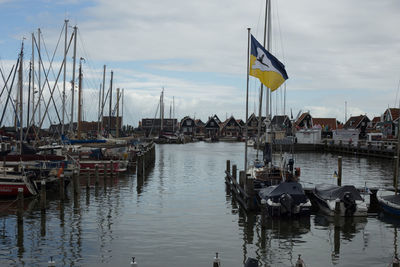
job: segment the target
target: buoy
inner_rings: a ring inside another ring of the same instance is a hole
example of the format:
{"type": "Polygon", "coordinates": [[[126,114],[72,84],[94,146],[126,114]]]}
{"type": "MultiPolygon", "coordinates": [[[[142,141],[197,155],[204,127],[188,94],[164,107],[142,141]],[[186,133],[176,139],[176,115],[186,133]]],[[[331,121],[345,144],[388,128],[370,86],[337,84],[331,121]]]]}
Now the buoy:
{"type": "Polygon", "coordinates": [[[298,259],[296,263],[296,267],[305,267],[305,263],[304,262],[301,258],[301,256],[299,253],[298,258],[298,259]]]}
{"type": "Polygon", "coordinates": [[[48,266],[51,267],[55,267],[56,265],[55,261],[53,261],[53,257],[50,257],[50,261],[48,261],[48,266]]]}
{"type": "Polygon", "coordinates": [[[135,257],[132,257],[132,260],[130,264],[131,267],[138,267],[138,265],[136,261],[135,262],[135,257]]]}
{"type": "Polygon", "coordinates": [[[221,265],[220,259],[218,257],[218,253],[216,253],[216,256],[214,258],[213,267],[220,267],[221,265]]]}

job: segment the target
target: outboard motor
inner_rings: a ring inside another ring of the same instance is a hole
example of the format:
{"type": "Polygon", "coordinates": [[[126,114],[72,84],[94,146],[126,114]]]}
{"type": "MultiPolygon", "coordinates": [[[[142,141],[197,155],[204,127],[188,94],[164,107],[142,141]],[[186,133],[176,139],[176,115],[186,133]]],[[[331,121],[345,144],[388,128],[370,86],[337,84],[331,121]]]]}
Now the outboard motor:
{"type": "Polygon", "coordinates": [[[294,165],[294,159],[290,158],[292,159],[289,159],[288,165],[288,169],[290,173],[293,173],[294,165]]]}
{"type": "Polygon", "coordinates": [[[268,163],[272,162],[272,157],[271,144],[266,142],[264,147],[263,154],[263,160],[265,165],[268,165],[268,163]]]}
{"type": "Polygon", "coordinates": [[[258,265],[259,267],[258,260],[248,257],[250,258],[247,258],[245,265],[245,267],[258,267],[258,265]]]}
{"type": "Polygon", "coordinates": [[[345,209],[345,216],[353,216],[356,210],[356,203],[351,193],[349,192],[345,192],[343,198],[344,205],[345,209]]]}
{"type": "Polygon", "coordinates": [[[280,196],[279,201],[281,204],[281,214],[286,214],[289,216],[291,216],[292,215],[293,199],[290,195],[285,193],[280,196]]]}

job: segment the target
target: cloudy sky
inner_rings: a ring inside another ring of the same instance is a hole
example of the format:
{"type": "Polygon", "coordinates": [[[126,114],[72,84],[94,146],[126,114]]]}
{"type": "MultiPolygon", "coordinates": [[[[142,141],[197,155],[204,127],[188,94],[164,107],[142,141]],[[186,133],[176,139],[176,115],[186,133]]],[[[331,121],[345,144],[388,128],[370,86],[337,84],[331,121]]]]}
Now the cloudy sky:
{"type": "MultiPolygon", "coordinates": [[[[124,122],[136,126],[142,117],[155,117],[160,91],[165,88],[165,113],[167,118],[174,97],[176,118],[180,119],[187,115],[205,120],[211,115],[217,114],[222,120],[231,115],[244,119],[245,115],[247,30],[249,26],[254,36],[262,43],[263,36],[265,0],[244,1],[240,0],[194,0],[190,1],[172,0],[97,0],[89,1],[67,0],[0,0],[0,66],[5,74],[9,73],[18,56],[22,39],[25,38],[25,69],[29,68],[28,62],[31,57],[31,33],[40,28],[50,57],[54,53],[65,19],[69,19],[69,25],[78,27],[78,58],[83,57],[85,120],[96,120],[98,92],[102,77],[103,64],[107,65],[106,90],[109,86],[110,70],[114,71],[114,88],[124,88],[124,122]]],[[[347,102],[347,116],[365,114],[371,118],[379,115],[388,107],[399,106],[400,54],[400,36],[397,29],[400,24],[400,2],[396,0],[365,1],[357,0],[303,0],[272,1],[272,29],[271,52],[285,64],[289,79],[286,83],[286,115],[292,110],[294,116],[300,111],[310,111],[313,117],[335,117],[342,122],[345,117],[345,102],[347,102]]],[[[283,114],[283,86],[273,93],[273,113],[283,114]]],[[[255,111],[259,84],[256,79],[251,77],[249,106],[250,112],[255,111]]],[[[63,51],[63,37],[56,53],[54,73],[58,72],[63,51]]],[[[67,71],[71,73],[72,51],[68,54],[67,71]]],[[[60,95],[57,91],[56,102],[60,104],[60,95]]],[[[50,119],[56,121],[53,111],[50,119]]],[[[68,36],[73,31],[69,26],[68,36]]],[[[67,98],[70,99],[69,84],[67,98]]]]}

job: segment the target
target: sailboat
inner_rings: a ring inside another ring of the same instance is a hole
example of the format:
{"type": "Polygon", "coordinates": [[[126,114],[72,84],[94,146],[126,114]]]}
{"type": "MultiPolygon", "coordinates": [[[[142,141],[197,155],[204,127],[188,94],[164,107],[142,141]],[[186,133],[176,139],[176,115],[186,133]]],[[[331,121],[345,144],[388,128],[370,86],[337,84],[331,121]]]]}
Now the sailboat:
{"type": "MultiPolygon", "coordinates": [[[[283,156],[278,167],[272,164],[272,132],[270,128],[271,119],[268,113],[268,102],[269,90],[273,91],[279,88],[288,77],[283,64],[271,54],[268,52],[269,48],[270,38],[268,38],[267,49],[264,48],[266,43],[267,29],[268,27],[268,37],[270,30],[271,7],[270,0],[266,0],[265,24],[264,39],[264,46],[259,43],[250,33],[250,29],[248,29],[249,39],[249,49],[247,86],[246,107],[246,126],[247,128],[248,120],[248,89],[249,75],[253,76],[259,79],[261,83],[259,109],[259,120],[257,144],[257,157],[253,164],[247,168],[247,145],[248,137],[246,127],[245,165],[247,175],[249,179],[253,179],[254,188],[259,194],[259,201],[263,200],[269,210],[274,209],[278,210],[277,215],[281,215],[285,214],[290,215],[301,209],[299,205],[312,206],[298,182],[300,174],[300,169],[294,167],[294,159],[287,154],[283,156]],[[263,85],[266,85],[267,93],[266,138],[263,154],[263,160],[258,159],[259,144],[261,128],[261,113],[263,85]],[[289,183],[282,186],[277,186],[283,183],[289,183]],[[286,206],[290,206],[290,208],[282,209],[286,206]],[[293,186],[298,189],[292,190],[293,186]],[[272,186],[276,186],[274,188],[267,188],[272,186]],[[294,200],[302,199],[300,202],[294,200]],[[284,210],[286,212],[279,212],[284,210]]],[[[307,211],[311,208],[307,206],[307,211]]]]}

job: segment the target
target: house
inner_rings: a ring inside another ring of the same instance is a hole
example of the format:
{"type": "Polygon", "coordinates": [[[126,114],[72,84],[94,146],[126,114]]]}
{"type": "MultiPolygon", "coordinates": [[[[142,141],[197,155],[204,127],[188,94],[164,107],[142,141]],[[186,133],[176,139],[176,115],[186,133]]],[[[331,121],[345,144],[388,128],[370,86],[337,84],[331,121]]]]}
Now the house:
{"type": "Polygon", "coordinates": [[[400,115],[400,109],[398,108],[390,108],[386,109],[382,117],[380,122],[377,123],[377,128],[381,130],[382,133],[384,138],[389,139],[395,138],[397,131],[398,120],[400,115]]]}
{"type": "Polygon", "coordinates": [[[187,135],[194,136],[196,131],[196,125],[194,119],[193,119],[188,116],[186,116],[181,120],[180,125],[180,132],[185,135],[187,135]]]}
{"type": "Polygon", "coordinates": [[[297,130],[302,129],[307,129],[312,128],[312,118],[309,112],[304,112],[306,113],[301,114],[295,122],[294,125],[297,130]]]}
{"type": "Polygon", "coordinates": [[[119,129],[119,131],[121,131],[122,125],[122,117],[120,116],[103,116],[102,121],[103,129],[113,135],[116,133],[117,126],[119,129]]]}
{"type": "Polygon", "coordinates": [[[220,135],[220,121],[216,115],[212,116],[214,117],[209,117],[209,118],[205,125],[205,130],[206,136],[212,138],[219,137],[220,135]]]}
{"type": "MultiPolygon", "coordinates": [[[[258,123],[259,119],[258,116],[255,115],[255,113],[252,113],[248,119],[247,124],[248,137],[256,137],[258,134],[258,123]]],[[[265,125],[263,122],[261,125],[261,133],[264,133],[265,131],[265,125]]],[[[261,121],[265,121],[265,117],[261,117],[261,121]]]]}
{"type": "Polygon", "coordinates": [[[357,116],[354,116],[350,117],[343,127],[345,129],[358,129],[359,131],[359,138],[366,138],[366,130],[370,120],[366,115],[361,115],[357,116]]]}
{"type": "Polygon", "coordinates": [[[272,131],[277,132],[284,132],[285,137],[286,136],[288,136],[292,135],[292,124],[288,116],[286,115],[275,115],[272,120],[271,123],[271,127],[272,131]]]}
{"type": "Polygon", "coordinates": [[[316,128],[317,127],[321,129],[321,137],[324,138],[332,138],[333,134],[333,131],[337,129],[338,127],[337,121],[336,118],[312,118],[312,122],[313,128],[316,128]]]}
{"type": "Polygon", "coordinates": [[[204,135],[205,133],[205,124],[201,119],[197,119],[196,121],[195,119],[195,126],[196,126],[195,130],[196,135],[204,135]]]}
{"type": "Polygon", "coordinates": [[[239,122],[232,116],[224,122],[220,124],[220,134],[221,136],[230,137],[238,137],[242,136],[242,128],[239,122]]]}

